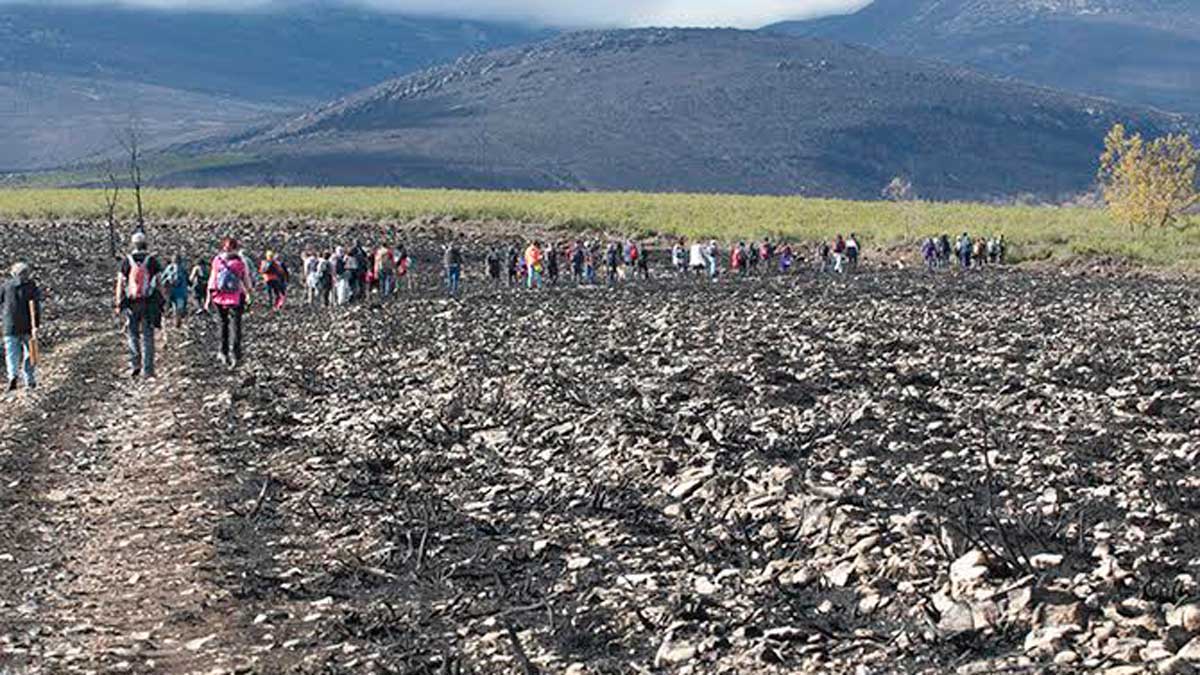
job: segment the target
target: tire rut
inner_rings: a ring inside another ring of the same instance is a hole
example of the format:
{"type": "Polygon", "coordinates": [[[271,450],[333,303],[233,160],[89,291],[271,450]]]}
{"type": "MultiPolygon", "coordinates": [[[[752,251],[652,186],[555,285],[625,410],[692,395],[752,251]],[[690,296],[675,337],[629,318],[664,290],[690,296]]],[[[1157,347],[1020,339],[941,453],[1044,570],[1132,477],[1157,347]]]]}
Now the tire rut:
{"type": "Polygon", "coordinates": [[[210,456],[188,440],[202,421],[180,375],[187,367],[186,344],[165,347],[157,380],[135,383],[125,380],[122,348],[111,332],[99,332],[65,345],[50,357],[41,392],[25,401],[11,401],[19,418],[0,438],[6,486],[0,496],[4,509],[0,557],[0,633],[0,672],[208,672],[225,660],[213,654],[217,646],[232,654],[245,653],[227,633],[229,604],[216,567],[213,532],[224,511],[219,497],[222,474],[210,456]]]}

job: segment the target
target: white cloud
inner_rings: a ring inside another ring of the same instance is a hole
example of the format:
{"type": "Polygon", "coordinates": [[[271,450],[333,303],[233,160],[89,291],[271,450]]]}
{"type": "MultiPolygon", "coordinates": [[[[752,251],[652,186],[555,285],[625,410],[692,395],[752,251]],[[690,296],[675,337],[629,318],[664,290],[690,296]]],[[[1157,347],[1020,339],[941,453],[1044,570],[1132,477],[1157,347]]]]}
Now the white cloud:
{"type": "MultiPolygon", "coordinates": [[[[871,0],[508,0],[458,0],[450,4],[444,0],[343,0],[375,8],[405,13],[467,18],[528,20],[561,27],[668,26],[724,26],[755,28],[775,21],[849,12],[868,4],[871,0]]],[[[240,10],[270,6],[283,9],[297,3],[291,0],[59,0],[65,4],[117,4],[152,8],[240,10]]],[[[311,4],[312,0],[300,0],[305,4],[311,4]]]]}

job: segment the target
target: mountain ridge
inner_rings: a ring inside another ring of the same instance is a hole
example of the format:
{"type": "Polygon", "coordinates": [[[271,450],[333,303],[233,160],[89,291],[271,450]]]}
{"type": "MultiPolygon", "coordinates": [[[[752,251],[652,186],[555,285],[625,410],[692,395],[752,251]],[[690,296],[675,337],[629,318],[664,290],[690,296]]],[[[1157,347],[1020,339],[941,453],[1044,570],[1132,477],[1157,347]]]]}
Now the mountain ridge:
{"type": "Polygon", "coordinates": [[[1058,89],[1192,114],[1200,113],[1200,3],[1187,0],[876,0],[855,13],[805,21],[785,22],[766,27],[765,31],[859,43],[892,55],[931,58],[1058,89]]]}
{"type": "Polygon", "coordinates": [[[418,18],[312,1],[285,11],[271,7],[245,12],[35,4],[0,4],[0,151],[0,170],[15,170],[52,167],[91,157],[114,146],[112,130],[140,118],[151,144],[174,143],[264,123],[283,112],[301,110],[385,79],[441,63],[467,53],[543,37],[548,31],[494,22],[418,18]]]}
{"type": "MultiPolygon", "coordinates": [[[[874,198],[893,175],[911,173],[923,195],[941,199],[1000,199],[1031,193],[1058,199],[1089,188],[1104,132],[1117,120],[1154,132],[1189,127],[1189,118],[992,78],[970,70],[929,61],[888,57],[864,47],[734,29],[638,29],[576,32],[533,44],[462,57],[452,64],[393,79],[332,102],[221,149],[261,155],[291,182],[301,184],[355,184],[538,189],[704,191],[874,198]]],[[[236,174],[218,175],[175,175],[174,181],[238,181],[236,174]]]]}

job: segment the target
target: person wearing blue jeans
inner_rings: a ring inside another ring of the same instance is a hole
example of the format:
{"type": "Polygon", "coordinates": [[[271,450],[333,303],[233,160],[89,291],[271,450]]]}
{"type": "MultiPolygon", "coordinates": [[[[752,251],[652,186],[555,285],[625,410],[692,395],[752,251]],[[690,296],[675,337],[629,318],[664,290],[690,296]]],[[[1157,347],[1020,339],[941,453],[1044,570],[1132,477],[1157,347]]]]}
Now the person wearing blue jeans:
{"type": "Polygon", "coordinates": [[[30,335],[15,336],[6,335],[3,339],[6,358],[6,368],[9,384],[9,391],[16,390],[18,381],[22,380],[27,388],[36,388],[36,374],[34,365],[30,357],[30,335]]]}
{"type": "Polygon", "coordinates": [[[114,310],[124,317],[126,324],[126,336],[132,377],[153,377],[155,352],[154,343],[156,329],[160,326],[161,315],[165,301],[163,290],[157,280],[163,271],[156,257],[150,254],[145,234],[137,231],[132,238],[133,251],[123,259],[117,275],[114,293],[114,310]]]}
{"type": "Polygon", "coordinates": [[[452,241],[445,249],[443,261],[445,274],[449,292],[452,297],[458,295],[461,278],[462,260],[462,252],[458,241],[452,241]]]}
{"type": "Polygon", "coordinates": [[[21,379],[28,389],[36,387],[35,365],[32,360],[30,343],[34,328],[41,320],[41,293],[32,279],[32,270],[26,263],[16,263],[11,270],[11,279],[0,287],[0,321],[3,327],[3,342],[9,391],[14,391],[21,379]]]}
{"type": "Polygon", "coordinates": [[[126,323],[126,335],[131,371],[136,376],[140,374],[147,378],[154,377],[155,341],[155,325],[147,308],[144,306],[139,308],[129,308],[124,311],[126,323]]]}

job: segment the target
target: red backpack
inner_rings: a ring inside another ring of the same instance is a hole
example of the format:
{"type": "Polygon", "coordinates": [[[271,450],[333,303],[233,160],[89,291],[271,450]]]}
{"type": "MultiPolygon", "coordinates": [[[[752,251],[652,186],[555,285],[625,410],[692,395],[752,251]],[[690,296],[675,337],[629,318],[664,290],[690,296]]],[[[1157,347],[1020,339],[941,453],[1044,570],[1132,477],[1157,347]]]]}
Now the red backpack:
{"type": "Polygon", "coordinates": [[[153,278],[149,270],[150,256],[145,257],[141,262],[136,261],[132,254],[128,256],[129,269],[126,282],[125,297],[130,300],[146,300],[151,296],[153,278]]]}

